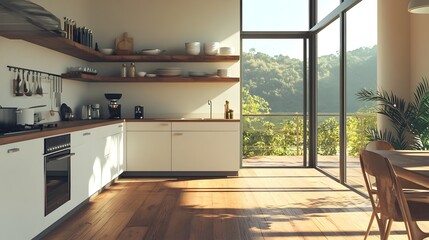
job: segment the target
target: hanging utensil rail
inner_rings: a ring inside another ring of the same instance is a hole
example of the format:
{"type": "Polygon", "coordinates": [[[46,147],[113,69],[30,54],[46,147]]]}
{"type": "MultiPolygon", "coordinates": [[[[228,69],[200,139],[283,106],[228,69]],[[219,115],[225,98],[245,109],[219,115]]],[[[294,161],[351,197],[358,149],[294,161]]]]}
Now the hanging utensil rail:
{"type": "Polygon", "coordinates": [[[9,70],[10,71],[14,70],[14,71],[18,70],[19,71],[28,71],[39,74],[43,74],[54,77],[58,77],[61,78],[61,75],[50,73],[42,71],[40,71],[32,69],[25,68],[13,66],[8,65],[7,67],[9,70]]]}

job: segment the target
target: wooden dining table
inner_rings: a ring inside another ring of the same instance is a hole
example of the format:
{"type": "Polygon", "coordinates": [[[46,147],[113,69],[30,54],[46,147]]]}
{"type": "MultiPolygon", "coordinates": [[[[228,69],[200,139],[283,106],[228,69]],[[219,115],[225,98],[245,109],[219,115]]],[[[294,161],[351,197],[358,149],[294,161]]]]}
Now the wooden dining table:
{"type": "Polygon", "coordinates": [[[429,151],[405,150],[369,150],[386,158],[390,161],[393,166],[395,171],[398,176],[409,181],[425,187],[429,189],[429,151]]]}

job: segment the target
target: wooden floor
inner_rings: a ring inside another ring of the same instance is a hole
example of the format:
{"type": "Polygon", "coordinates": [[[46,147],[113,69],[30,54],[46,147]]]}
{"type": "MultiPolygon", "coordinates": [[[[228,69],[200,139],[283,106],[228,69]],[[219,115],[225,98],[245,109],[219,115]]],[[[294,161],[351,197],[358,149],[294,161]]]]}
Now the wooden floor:
{"type": "MultiPolygon", "coordinates": [[[[212,239],[363,239],[371,211],[369,201],[314,169],[292,168],[294,169],[242,169],[238,177],[194,179],[154,179],[124,178],[91,200],[89,204],[47,235],[44,239],[170,239],[178,240],[185,239],[207,240],[212,239]]],[[[395,222],[391,239],[406,239],[403,224],[395,222]]],[[[374,223],[373,233],[369,239],[380,239],[374,223]]]]}

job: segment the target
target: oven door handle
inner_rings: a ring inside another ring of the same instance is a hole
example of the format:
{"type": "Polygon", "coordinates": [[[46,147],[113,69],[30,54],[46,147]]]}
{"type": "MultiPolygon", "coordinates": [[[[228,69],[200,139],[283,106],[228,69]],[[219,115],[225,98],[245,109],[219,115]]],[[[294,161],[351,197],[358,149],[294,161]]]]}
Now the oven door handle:
{"type": "Polygon", "coordinates": [[[55,161],[59,161],[70,157],[75,155],[75,153],[72,153],[62,156],[54,158],[52,158],[48,159],[48,162],[55,161]]]}

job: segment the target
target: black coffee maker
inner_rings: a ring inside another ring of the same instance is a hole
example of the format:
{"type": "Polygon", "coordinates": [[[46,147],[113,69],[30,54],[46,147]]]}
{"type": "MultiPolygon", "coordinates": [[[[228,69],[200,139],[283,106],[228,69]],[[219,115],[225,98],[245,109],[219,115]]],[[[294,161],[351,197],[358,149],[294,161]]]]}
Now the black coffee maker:
{"type": "Polygon", "coordinates": [[[122,96],[122,94],[120,93],[106,93],[105,95],[106,99],[110,100],[110,102],[108,105],[109,115],[109,119],[120,119],[121,117],[121,106],[118,102],[118,101],[122,96]]]}

